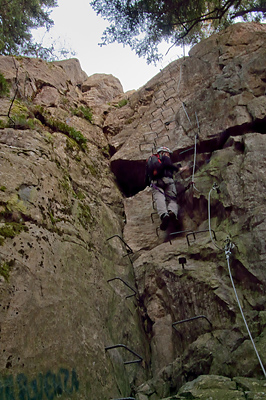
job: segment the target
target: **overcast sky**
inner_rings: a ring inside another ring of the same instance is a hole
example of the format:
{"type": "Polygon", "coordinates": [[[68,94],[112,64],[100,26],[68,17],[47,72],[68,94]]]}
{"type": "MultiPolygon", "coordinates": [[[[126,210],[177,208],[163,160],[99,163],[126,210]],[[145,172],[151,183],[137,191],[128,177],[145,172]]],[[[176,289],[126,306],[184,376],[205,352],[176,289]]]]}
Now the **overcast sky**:
{"type": "MultiPolygon", "coordinates": [[[[179,48],[173,48],[163,61],[156,66],[152,65],[147,65],[145,59],[137,57],[133,51],[128,47],[124,47],[118,44],[112,44],[101,47],[98,44],[101,40],[102,33],[107,25],[106,21],[96,15],[89,4],[91,0],[58,0],[58,7],[52,11],[51,17],[54,22],[54,27],[45,36],[45,40],[49,41],[51,37],[56,40],[59,45],[64,45],[76,52],[75,56],[80,62],[82,68],[89,76],[95,73],[102,73],[111,74],[119,79],[125,92],[132,89],[138,89],[146,83],[162,69],[173,60],[183,55],[183,49],[179,48]]],[[[164,55],[169,47],[166,43],[163,47],[164,55]]],[[[43,37],[43,32],[39,32],[37,38],[43,37]]]]}

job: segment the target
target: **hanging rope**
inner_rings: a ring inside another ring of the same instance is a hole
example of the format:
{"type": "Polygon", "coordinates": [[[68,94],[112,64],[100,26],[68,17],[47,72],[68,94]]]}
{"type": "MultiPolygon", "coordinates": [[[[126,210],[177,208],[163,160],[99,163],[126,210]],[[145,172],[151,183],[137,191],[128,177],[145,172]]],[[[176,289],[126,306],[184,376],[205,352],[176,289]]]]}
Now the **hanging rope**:
{"type": "Polygon", "coordinates": [[[265,377],[266,379],[266,373],[264,367],[257,350],[253,339],[251,334],[247,323],[238,297],[234,283],[231,272],[230,263],[230,258],[231,250],[233,247],[233,245],[229,238],[225,247],[225,254],[227,261],[229,274],[231,281],[232,285],[235,295],[241,314],[244,322],[251,341],[258,359],[262,370],[265,377]]]}
{"type": "Polygon", "coordinates": [[[210,191],[208,197],[208,219],[209,229],[210,237],[212,242],[215,246],[217,248],[221,251],[223,251],[223,249],[218,246],[215,242],[212,235],[211,222],[211,215],[210,204],[211,192],[218,189],[218,185],[215,183],[214,182],[213,186],[210,191]]]}
{"type": "Polygon", "coordinates": [[[210,198],[213,190],[218,190],[219,187],[215,182],[209,193],[208,200],[208,213],[209,231],[211,240],[215,247],[222,251],[224,250],[227,261],[228,269],[231,282],[237,302],[244,322],[251,341],[258,359],[262,370],[265,377],[266,379],[266,373],[263,365],[257,350],[253,339],[251,334],[247,323],[238,297],[231,272],[230,264],[230,260],[231,250],[234,246],[229,237],[226,240],[225,248],[223,249],[216,245],[213,238],[212,234],[211,225],[210,198]]]}

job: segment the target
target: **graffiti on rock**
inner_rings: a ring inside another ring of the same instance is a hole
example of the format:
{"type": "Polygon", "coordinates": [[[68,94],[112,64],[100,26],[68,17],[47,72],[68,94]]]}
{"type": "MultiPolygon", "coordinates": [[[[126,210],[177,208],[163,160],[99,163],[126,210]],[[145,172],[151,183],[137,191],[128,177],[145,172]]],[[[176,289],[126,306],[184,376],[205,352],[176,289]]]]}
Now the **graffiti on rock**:
{"type": "Polygon", "coordinates": [[[74,368],[71,372],[67,369],[61,367],[57,373],[49,371],[45,374],[39,373],[39,375],[33,379],[28,379],[25,374],[21,373],[14,377],[11,375],[4,377],[0,377],[0,400],[52,400],[56,397],[65,394],[70,395],[74,392],[77,392],[79,388],[79,383],[77,374],[74,368]]]}

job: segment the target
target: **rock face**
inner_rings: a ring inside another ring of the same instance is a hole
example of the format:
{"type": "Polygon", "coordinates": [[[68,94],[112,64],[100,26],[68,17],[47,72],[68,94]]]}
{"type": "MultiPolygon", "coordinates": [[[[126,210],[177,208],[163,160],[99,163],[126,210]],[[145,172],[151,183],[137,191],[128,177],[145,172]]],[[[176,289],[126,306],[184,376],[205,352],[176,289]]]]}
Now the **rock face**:
{"type": "Polygon", "coordinates": [[[187,57],[173,62],[138,91],[124,94],[120,83],[114,76],[97,74],[87,78],[76,60],[53,63],[24,58],[0,57],[0,71],[10,84],[9,94],[1,92],[0,159],[0,281],[1,314],[0,398],[13,400],[34,398],[51,400],[58,396],[69,399],[112,399],[133,397],[139,400],[178,399],[264,399],[266,392],[264,371],[266,346],[265,271],[266,252],[265,241],[266,135],[266,74],[266,25],[247,23],[234,25],[195,46],[187,57]],[[160,231],[158,217],[152,201],[151,189],[144,184],[145,162],[156,147],[163,144],[173,149],[173,161],[189,165],[191,170],[176,177],[179,208],[179,224],[166,232],[160,231]],[[260,359],[258,359],[246,328],[247,323],[260,359]],[[245,324],[238,306],[236,296],[246,319],[245,324]]]}

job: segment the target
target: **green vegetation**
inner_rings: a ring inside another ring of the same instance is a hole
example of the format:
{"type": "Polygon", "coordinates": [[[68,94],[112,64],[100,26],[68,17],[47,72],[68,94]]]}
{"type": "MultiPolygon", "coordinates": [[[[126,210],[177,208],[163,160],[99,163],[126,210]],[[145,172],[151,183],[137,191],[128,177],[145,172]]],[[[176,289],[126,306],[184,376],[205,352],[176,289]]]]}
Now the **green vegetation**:
{"type": "Polygon", "coordinates": [[[13,238],[26,228],[24,224],[12,222],[13,223],[8,223],[0,224],[0,236],[4,237],[5,238],[13,238]]]}
{"type": "Polygon", "coordinates": [[[20,199],[17,193],[15,193],[11,195],[6,204],[6,208],[8,212],[12,212],[15,211],[23,214],[26,215],[28,211],[26,206],[24,202],[20,199]]]}
{"type": "Polygon", "coordinates": [[[66,149],[72,151],[79,149],[79,146],[77,142],[73,139],[69,137],[68,136],[66,143],[66,149]]]}
{"type": "Polygon", "coordinates": [[[33,42],[31,31],[32,28],[44,27],[48,30],[53,25],[53,21],[50,18],[51,9],[57,6],[56,0],[32,0],[22,1],[18,0],[6,1],[0,0],[0,54],[5,55],[15,54],[34,55],[36,56],[36,50],[43,50],[44,55],[48,53],[51,54],[52,49],[45,49],[39,44],[33,42]]]}
{"type": "Polygon", "coordinates": [[[61,121],[48,115],[44,108],[40,106],[35,106],[32,110],[36,118],[40,120],[42,124],[46,125],[48,127],[54,131],[60,132],[68,136],[69,138],[74,140],[83,151],[87,148],[86,143],[87,143],[87,139],[83,136],[81,132],[76,130],[76,129],[61,121]]]}
{"type": "Polygon", "coordinates": [[[93,220],[89,206],[86,205],[82,203],[79,203],[78,208],[78,219],[84,229],[88,229],[90,224],[92,224],[93,220]]]}
{"type": "Polygon", "coordinates": [[[93,121],[93,116],[91,108],[83,106],[79,106],[78,108],[72,108],[71,111],[73,115],[83,118],[92,123],[93,121]]]}
{"type": "Polygon", "coordinates": [[[25,117],[25,116],[16,115],[11,117],[13,118],[11,119],[9,119],[8,126],[8,127],[12,127],[14,128],[23,130],[24,129],[31,129],[31,130],[35,129],[36,125],[36,120],[34,119],[25,117]]]}
{"type": "Polygon", "coordinates": [[[59,182],[61,186],[65,192],[67,195],[72,188],[71,187],[71,185],[69,179],[70,178],[66,175],[65,175],[62,180],[59,181],[59,182]]]}
{"type": "Polygon", "coordinates": [[[93,165],[88,165],[87,163],[87,167],[92,175],[96,177],[98,174],[98,172],[95,166],[93,165]]]}
{"type": "Polygon", "coordinates": [[[130,1],[118,0],[92,0],[90,3],[95,12],[109,22],[109,26],[103,32],[101,45],[117,42],[131,47],[139,57],[146,57],[148,63],[157,62],[163,56],[159,54],[158,45],[163,41],[170,43],[169,47],[185,44],[189,45],[194,44],[240,19],[246,21],[262,21],[266,14],[266,5],[264,0],[215,0],[211,1],[199,0],[134,0],[130,1]]]}
{"type": "Polygon", "coordinates": [[[84,200],[86,196],[80,191],[78,189],[75,194],[75,198],[76,197],[80,200],[84,200]]]}
{"type": "Polygon", "coordinates": [[[59,131],[65,134],[77,142],[78,145],[84,150],[86,147],[87,139],[83,136],[81,132],[61,121],[53,118],[49,118],[45,120],[45,121],[48,126],[55,131],[59,131]]]}
{"type": "Polygon", "coordinates": [[[105,158],[110,158],[110,146],[108,145],[103,147],[102,146],[101,151],[102,153],[105,158]]]}
{"type": "MultiPolygon", "coordinates": [[[[19,223],[11,222],[9,223],[1,223],[0,226],[0,246],[2,246],[5,240],[5,239],[10,238],[12,239],[22,231],[25,230],[27,230],[27,228],[23,223],[19,223]]],[[[3,213],[0,214],[3,215],[3,213]]]]}
{"type": "Polygon", "coordinates": [[[0,75],[0,97],[3,97],[9,94],[9,85],[4,76],[1,72],[0,75]]]}
{"type": "Polygon", "coordinates": [[[49,216],[51,220],[52,225],[55,225],[57,221],[54,217],[53,211],[50,211],[49,214],[49,216]]]}
{"type": "Polygon", "coordinates": [[[120,108],[121,108],[127,104],[128,102],[128,100],[127,99],[123,99],[119,101],[117,105],[115,105],[115,107],[120,108]]]}
{"type": "Polygon", "coordinates": [[[13,259],[12,261],[6,262],[1,263],[0,266],[0,275],[4,277],[5,281],[9,282],[10,272],[14,264],[14,263],[13,259]]]}
{"type": "Polygon", "coordinates": [[[5,192],[7,188],[4,186],[0,186],[0,191],[5,192]]]}
{"type": "Polygon", "coordinates": [[[21,116],[25,117],[25,118],[29,116],[30,112],[30,111],[26,105],[19,100],[17,99],[15,99],[14,103],[13,103],[11,112],[11,116],[21,116]]]}

